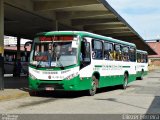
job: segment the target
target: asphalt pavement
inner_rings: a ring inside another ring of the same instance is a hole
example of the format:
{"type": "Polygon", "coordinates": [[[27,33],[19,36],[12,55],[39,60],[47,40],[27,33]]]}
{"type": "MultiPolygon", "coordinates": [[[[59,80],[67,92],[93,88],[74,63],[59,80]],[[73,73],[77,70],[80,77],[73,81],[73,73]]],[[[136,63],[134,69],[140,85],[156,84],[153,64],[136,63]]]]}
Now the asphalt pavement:
{"type": "MultiPolygon", "coordinates": [[[[29,119],[29,117],[40,119],[44,118],[47,119],[53,118],[56,120],[60,119],[71,120],[75,120],[75,118],[78,120],[83,119],[83,120],[87,119],[98,120],[106,120],[107,117],[110,120],[115,120],[113,119],[119,120],[123,119],[124,120],[132,120],[131,118],[147,120],[150,120],[151,117],[154,117],[154,120],[159,120],[160,116],[151,116],[152,115],[160,115],[160,69],[150,71],[147,76],[145,76],[144,80],[137,80],[129,84],[126,90],[122,90],[119,86],[103,88],[98,90],[98,93],[94,96],[88,96],[83,92],[47,92],[43,93],[36,97],[24,96],[14,99],[0,101],[0,112],[4,114],[11,114],[18,115],[20,119],[20,117],[24,117],[24,119],[29,119]],[[149,114],[150,116],[145,116],[149,114]]],[[[18,88],[19,91],[26,93],[27,90],[23,89],[27,86],[22,87],[24,88],[18,88]]],[[[8,93],[17,89],[9,89],[8,93]]],[[[1,91],[0,95],[3,93],[1,91]]]]}

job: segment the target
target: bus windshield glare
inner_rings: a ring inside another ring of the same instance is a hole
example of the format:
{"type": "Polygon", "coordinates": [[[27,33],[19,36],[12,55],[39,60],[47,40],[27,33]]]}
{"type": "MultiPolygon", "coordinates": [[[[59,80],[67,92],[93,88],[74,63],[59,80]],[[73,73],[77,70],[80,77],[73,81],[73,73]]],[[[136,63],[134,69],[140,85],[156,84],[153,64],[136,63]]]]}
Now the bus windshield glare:
{"type": "Polygon", "coordinates": [[[33,49],[33,50],[30,61],[31,64],[36,66],[39,67],[64,67],[72,65],[77,64],[77,45],[76,47],[77,41],[57,41],[55,42],[35,42],[33,49]]]}

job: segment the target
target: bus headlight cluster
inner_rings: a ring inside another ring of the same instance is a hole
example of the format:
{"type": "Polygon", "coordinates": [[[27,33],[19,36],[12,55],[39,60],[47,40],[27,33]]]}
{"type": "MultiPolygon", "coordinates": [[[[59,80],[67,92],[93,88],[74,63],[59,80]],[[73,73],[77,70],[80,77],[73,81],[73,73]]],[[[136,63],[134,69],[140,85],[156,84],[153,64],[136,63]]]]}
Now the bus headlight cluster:
{"type": "Polygon", "coordinates": [[[74,73],[66,77],[67,80],[69,80],[77,76],[78,74],[79,73],[74,73]]]}
{"type": "Polygon", "coordinates": [[[29,77],[33,78],[31,79],[36,79],[36,78],[33,74],[29,73],[29,77]]]}

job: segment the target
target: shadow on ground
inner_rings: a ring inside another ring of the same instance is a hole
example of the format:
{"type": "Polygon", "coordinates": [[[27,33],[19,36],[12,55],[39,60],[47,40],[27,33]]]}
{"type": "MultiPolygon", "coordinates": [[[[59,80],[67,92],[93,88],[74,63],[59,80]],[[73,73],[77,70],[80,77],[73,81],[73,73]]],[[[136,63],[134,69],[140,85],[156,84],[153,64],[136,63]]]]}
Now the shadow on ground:
{"type": "MultiPolygon", "coordinates": [[[[42,92],[37,92],[34,96],[38,97],[42,97],[55,98],[76,98],[80,97],[89,96],[88,93],[88,91],[40,91],[42,92]]],[[[113,87],[107,87],[99,89],[97,89],[97,93],[95,94],[98,94],[111,91],[121,89],[121,87],[119,86],[115,86],[113,87]]]]}
{"type": "MultiPolygon", "coordinates": [[[[52,97],[57,98],[73,98],[85,96],[88,96],[87,91],[75,91],[77,92],[71,91],[42,91],[37,94],[35,95],[38,97],[50,97],[54,98],[52,97]]],[[[27,92],[29,92],[28,85],[28,81],[26,76],[22,77],[4,77],[4,85],[5,89],[17,89],[27,92]]],[[[121,86],[115,86],[111,87],[106,87],[99,89],[97,89],[97,93],[96,94],[112,91],[116,90],[121,89],[121,86]]]]}
{"type": "Polygon", "coordinates": [[[4,88],[7,89],[19,89],[28,87],[28,82],[27,77],[4,77],[4,88]]]}
{"type": "Polygon", "coordinates": [[[160,114],[160,96],[155,96],[151,104],[146,113],[147,114],[160,114]]]}

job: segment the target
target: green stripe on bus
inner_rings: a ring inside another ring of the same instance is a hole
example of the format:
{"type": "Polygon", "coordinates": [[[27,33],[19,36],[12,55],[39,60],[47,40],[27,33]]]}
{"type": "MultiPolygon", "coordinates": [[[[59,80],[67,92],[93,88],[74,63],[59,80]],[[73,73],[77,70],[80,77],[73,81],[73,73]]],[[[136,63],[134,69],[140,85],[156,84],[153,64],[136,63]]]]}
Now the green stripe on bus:
{"type": "Polygon", "coordinates": [[[123,68],[130,68],[130,66],[123,66],[123,68]]]}
{"type": "Polygon", "coordinates": [[[102,65],[95,65],[95,67],[102,67],[102,65]]]}

